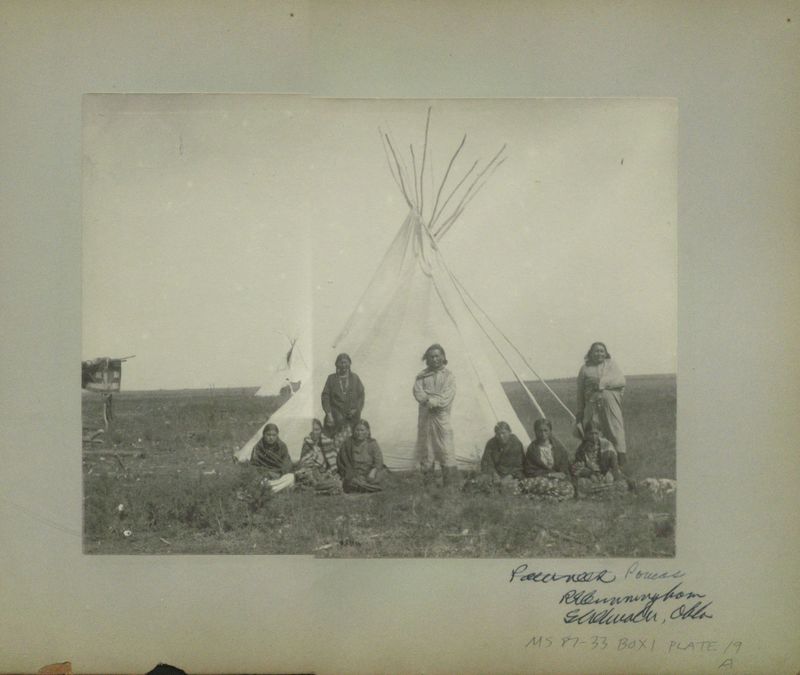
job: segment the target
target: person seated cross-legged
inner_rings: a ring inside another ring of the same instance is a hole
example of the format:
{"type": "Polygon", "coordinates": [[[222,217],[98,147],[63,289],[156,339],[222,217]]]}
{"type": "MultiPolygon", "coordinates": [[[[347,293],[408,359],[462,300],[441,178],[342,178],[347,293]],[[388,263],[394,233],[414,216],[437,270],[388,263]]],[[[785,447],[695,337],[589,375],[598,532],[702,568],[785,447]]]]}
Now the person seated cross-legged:
{"type": "Polygon", "coordinates": [[[339,474],[342,479],[344,492],[349,493],[374,493],[382,490],[381,482],[384,476],[383,456],[377,441],[371,437],[370,426],[366,420],[362,419],[354,427],[352,437],[346,439],[339,453],[337,460],[339,474]]]}

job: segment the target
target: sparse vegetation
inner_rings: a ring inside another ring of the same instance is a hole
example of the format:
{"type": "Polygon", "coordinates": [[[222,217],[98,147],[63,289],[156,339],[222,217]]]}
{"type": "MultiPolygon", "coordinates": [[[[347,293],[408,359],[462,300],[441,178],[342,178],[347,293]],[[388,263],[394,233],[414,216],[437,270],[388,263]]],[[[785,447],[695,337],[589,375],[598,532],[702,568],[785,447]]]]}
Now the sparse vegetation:
{"type": "MultiPolygon", "coordinates": [[[[259,470],[232,462],[232,452],[247,440],[280,400],[253,397],[253,389],[168,392],[132,392],[115,395],[115,423],[103,444],[87,444],[84,450],[84,546],[87,553],[235,553],[310,554],[325,557],[658,557],[674,555],[674,496],[658,502],[650,494],[630,494],[615,501],[542,502],[508,494],[465,494],[444,490],[437,484],[426,484],[418,474],[392,474],[390,488],[381,494],[322,496],[298,489],[273,496],[259,487],[259,470]]],[[[631,456],[628,472],[635,477],[675,477],[675,380],[673,376],[631,377],[624,405],[631,456]]],[[[84,396],[84,428],[96,429],[103,425],[100,398],[84,396]]],[[[545,403],[557,434],[573,448],[568,415],[545,403]]],[[[526,425],[532,427],[534,416],[523,411],[524,399],[517,387],[509,385],[508,392],[526,425]]],[[[574,381],[561,380],[551,384],[566,402],[574,399],[574,381]]]]}

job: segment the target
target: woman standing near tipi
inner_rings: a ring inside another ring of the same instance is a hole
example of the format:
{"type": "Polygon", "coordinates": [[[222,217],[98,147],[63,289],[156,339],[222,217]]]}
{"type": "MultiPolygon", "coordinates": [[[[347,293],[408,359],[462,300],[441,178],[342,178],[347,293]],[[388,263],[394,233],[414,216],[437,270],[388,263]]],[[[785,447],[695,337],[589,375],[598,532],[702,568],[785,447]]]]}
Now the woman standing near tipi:
{"type": "Polygon", "coordinates": [[[590,347],[584,358],[584,364],[580,369],[577,380],[577,420],[582,426],[582,431],[591,424],[599,428],[603,434],[614,446],[620,466],[624,466],[626,457],[626,445],[622,407],[622,402],[626,379],[619,367],[612,359],[604,343],[595,341],[590,347]]]}
{"type": "Polygon", "coordinates": [[[424,352],[423,359],[428,366],[416,376],[413,388],[413,394],[419,405],[417,442],[416,447],[417,457],[422,470],[432,469],[431,457],[441,465],[444,485],[455,483],[458,477],[458,469],[456,465],[453,432],[450,419],[452,405],[456,392],[455,377],[446,367],[447,361],[443,346],[434,343],[424,352]]]}
{"type": "Polygon", "coordinates": [[[336,371],[328,376],[321,395],[321,402],[325,415],[325,425],[331,437],[346,428],[351,432],[359,422],[365,401],[365,389],[358,375],[351,371],[351,357],[345,353],[341,353],[336,357],[335,364],[336,371]]]}

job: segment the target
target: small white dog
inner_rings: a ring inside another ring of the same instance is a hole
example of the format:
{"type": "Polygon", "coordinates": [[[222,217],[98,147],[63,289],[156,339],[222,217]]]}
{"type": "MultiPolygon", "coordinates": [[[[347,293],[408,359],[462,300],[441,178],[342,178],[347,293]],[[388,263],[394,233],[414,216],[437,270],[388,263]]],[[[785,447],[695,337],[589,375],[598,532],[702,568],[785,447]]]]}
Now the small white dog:
{"type": "Polygon", "coordinates": [[[648,491],[658,499],[662,499],[667,495],[672,494],[676,492],[676,481],[672,479],[660,478],[644,478],[640,483],[640,487],[648,491]]]}

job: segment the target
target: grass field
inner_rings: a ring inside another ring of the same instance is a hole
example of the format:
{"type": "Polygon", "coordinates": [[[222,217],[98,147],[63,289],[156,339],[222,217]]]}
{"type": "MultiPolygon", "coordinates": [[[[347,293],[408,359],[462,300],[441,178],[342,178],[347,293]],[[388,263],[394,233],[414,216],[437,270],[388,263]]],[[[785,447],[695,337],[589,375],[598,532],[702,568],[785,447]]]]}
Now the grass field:
{"type": "MultiPolygon", "coordinates": [[[[84,550],[88,553],[160,554],[203,553],[313,554],[322,557],[662,557],[675,555],[675,495],[660,500],[640,492],[615,501],[539,502],[522,496],[471,494],[447,491],[435,484],[426,484],[418,474],[393,474],[387,491],[374,495],[319,496],[298,489],[273,495],[258,490],[259,473],[250,467],[233,464],[231,453],[247,440],[281,400],[277,398],[255,398],[253,389],[124,392],[114,396],[114,425],[101,442],[84,442],[84,550]],[[243,492],[253,497],[241,500],[243,492]]],[[[624,402],[630,461],[626,471],[633,477],[675,478],[675,376],[630,376],[624,402]]],[[[555,434],[573,451],[576,443],[570,436],[570,420],[538,383],[531,387],[553,421],[555,434]]],[[[102,428],[102,404],[99,395],[83,395],[83,430],[102,428]]],[[[531,430],[536,413],[529,411],[521,386],[508,384],[507,391],[524,424],[531,430]]],[[[575,403],[575,380],[562,380],[549,383],[568,405],[575,403]]]]}

